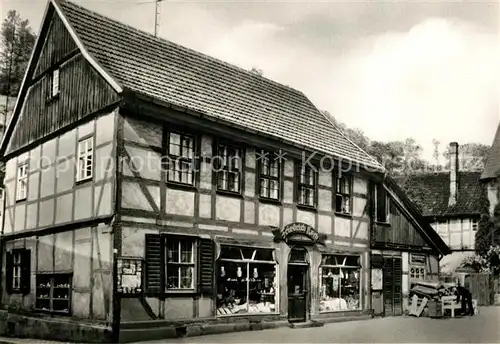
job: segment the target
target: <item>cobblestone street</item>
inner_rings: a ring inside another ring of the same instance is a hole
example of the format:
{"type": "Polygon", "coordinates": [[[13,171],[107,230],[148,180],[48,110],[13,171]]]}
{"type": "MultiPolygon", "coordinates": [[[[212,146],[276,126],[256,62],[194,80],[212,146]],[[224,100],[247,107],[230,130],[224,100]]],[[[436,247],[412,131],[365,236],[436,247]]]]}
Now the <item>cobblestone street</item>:
{"type": "Polygon", "coordinates": [[[472,317],[437,319],[426,318],[404,317],[378,318],[369,320],[329,324],[319,328],[296,329],[284,328],[260,331],[232,333],[188,338],[179,340],[158,341],[154,343],[304,343],[500,343],[500,307],[487,307],[480,309],[480,314],[472,317]]]}

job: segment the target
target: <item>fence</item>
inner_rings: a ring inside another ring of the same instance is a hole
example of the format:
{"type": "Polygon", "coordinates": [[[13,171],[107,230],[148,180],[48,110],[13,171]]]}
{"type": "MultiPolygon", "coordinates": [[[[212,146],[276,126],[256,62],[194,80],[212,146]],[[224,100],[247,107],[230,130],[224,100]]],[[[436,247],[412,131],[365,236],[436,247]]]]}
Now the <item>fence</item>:
{"type": "Polygon", "coordinates": [[[492,296],[493,286],[493,281],[488,273],[470,273],[465,276],[465,286],[468,287],[472,294],[472,298],[477,300],[477,306],[488,306],[493,303],[492,296]]]}

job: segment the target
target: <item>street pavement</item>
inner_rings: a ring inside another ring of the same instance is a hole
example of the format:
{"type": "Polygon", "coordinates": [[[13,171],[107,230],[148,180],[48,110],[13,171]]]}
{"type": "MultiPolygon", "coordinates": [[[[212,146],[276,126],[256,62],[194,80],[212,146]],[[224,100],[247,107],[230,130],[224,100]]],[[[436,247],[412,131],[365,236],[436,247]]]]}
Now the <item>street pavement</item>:
{"type": "Polygon", "coordinates": [[[381,318],[367,320],[328,324],[322,327],[301,329],[281,328],[269,330],[232,333],[186,338],[182,339],[157,341],[148,343],[263,343],[500,343],[500,307],[480,307],[480,314],[470,317],[434,319],[428,318],[418,318],[406,316],[381,318]]]}
{"type": "MultiPolygon", "coordinates": [[[[328,324],[322,327],[299,329],[292,329],[287,327],[269,330],[230,333],[150,342],[141,342],[141,344],[180,343],[186,344],[193,343],[342,343],[500,343],[500,307],[481,307],[479,314],[472,317],[450,318],[438,319],[409,317],[403,316],[398,317],[378,318],[367,320],[328,324]]],[[[23,344],[34,343],[47,344],[60,342],[43,341],[26,339],[0,338],[0,344],[8,343],[23,344]]]]}

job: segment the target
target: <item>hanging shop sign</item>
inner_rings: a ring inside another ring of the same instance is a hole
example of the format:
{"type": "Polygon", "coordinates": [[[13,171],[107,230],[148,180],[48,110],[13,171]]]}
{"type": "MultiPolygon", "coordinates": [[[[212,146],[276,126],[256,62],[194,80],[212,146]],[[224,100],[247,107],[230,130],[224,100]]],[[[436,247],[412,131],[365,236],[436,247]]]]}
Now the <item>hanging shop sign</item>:
{"type": "Polygon", "coordinates": [[[143,288],[143,262],[142,258],[130,257],[122,257],[117,259],[117,292],[123,295],[130,296],[137,296],[143,293],[143,288]]]}
{"type": "Polygon", "coordinates": [[[318,233],[314,228],[309,225],[302,223],[296,222],[283,227],[284,228],[274,230],[273,233],[275,237],[275,241],[283,241],[281,240],[290,241],[312,241],[312,243],[319,243],[324,244],[325,238],[326,240],[326,235],[318,233]]]}

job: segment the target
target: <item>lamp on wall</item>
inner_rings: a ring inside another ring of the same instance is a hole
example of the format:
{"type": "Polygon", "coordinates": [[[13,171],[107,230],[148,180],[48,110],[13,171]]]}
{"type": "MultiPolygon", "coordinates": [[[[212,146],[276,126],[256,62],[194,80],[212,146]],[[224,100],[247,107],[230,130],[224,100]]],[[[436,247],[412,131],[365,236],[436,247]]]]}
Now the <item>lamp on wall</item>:
{"type": "Polygon", "coordinates": [[[237,269],[237,277],[240,278],[242,277],[242,270],[240,266],[238,266],[237,269]]]}
{"type": "Polygon", "coordinates": [[[224,266],[221,266],[221,277],[225,277],[226,273],[225,275],[225,270],[224,266]]]}

